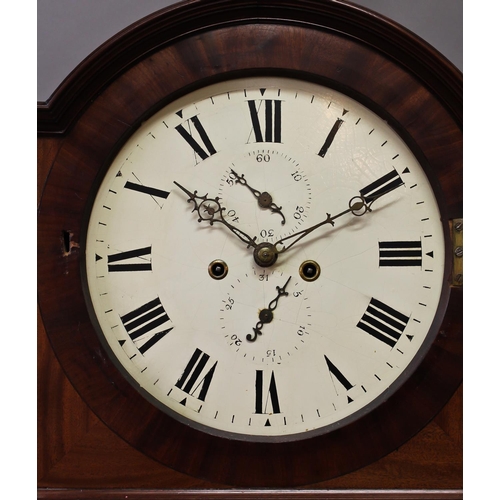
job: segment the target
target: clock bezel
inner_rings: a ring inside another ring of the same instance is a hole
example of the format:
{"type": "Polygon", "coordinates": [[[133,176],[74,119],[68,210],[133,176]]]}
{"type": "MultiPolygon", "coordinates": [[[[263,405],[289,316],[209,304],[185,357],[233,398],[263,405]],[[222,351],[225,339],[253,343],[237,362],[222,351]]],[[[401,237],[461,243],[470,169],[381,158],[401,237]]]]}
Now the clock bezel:
{"type": "MultiPolygon", "coordinates": [[[[442,313],[445,309],[444,304],[448,301],[450,292],[445,279],[452,262],[450,250],[451,244],[448,228],[443,224],[442,230],[444,234],[446,259],[446,266],[437,311],[429,333],[415,356],[394,383],[373,400],[360,410],[333,423],[310,431],[291,434],[268,436],[270,435],[244,434],[222,430],[202,424],[177,413],[171,408],[157,400],[134,379],[121,364],[110,346],[94,311],[87,281],[86,243],[87,239],[87,232],[91,211],[95,201],[95,196],[115,156],[111,155],[108,163],[104,164],[88,198],[88,205],[85,210],[80,241],[80,269],[84,294],[89,314],[94,328],[107,354],[122,375],[144,398],[161,411],[185,425],[220,438],[254,442],[273,443],[296,441],[318,437],[333,431],[350,423],[370,412],[395,392],[412,373],[433,342],[437,334],[437,326],[442,322],[442,313]]],[[[120,142],[125,144],[143,124],[147,120],[158,113],[172,102],[168,102],[155,111],[149,110],[147,115],[143,116],[120,142]]],[[[435,191],[439,192],[439,188],[430,171],[422,152],[413,144],[411,150],[415,157],[420,157],[420,163],[435,191]]],[[[298,80],[309,81],[311,75],[303,75],[299,72],[293,72],[294,78],[290,75],[284,77],[292,82],[298,80]]],[[[392,117],[386,116],[382,109],[376,115],[390,123],[392,117]]],[[[441,212],[445,211],[440,195],[436,200],[441,212]]],[[[222,80],[218,77],[216,83],[235,81],[230,78],[222,80]]],[[[201,85],[196,90],[211,87],[212,83],[201,85]]],[[[265,77],[276,76],[271,70],[265,77]]],[[[330,82],[331,87],[324,87],[326,89],[335,87],[335,82],[330,82]]],[[[191,89],[186,95],[192,94],[191,89]]]]}
{"type": "MultiPolygon", "coordinates": [[[[285,46],[302,47],[320,39],[338,48],[348,43],[352,55],[388,69],[417,94],[425,94],[432,107],[435,131],[447,128],[448,152],[454,160],[453,168],[437,172],[436,178],[442,192],[436,195],[446,207],[445,220],[461,216],[461,165],[457,165],[457,142],[461,137],[460,125],[453,116],[460,110],[451,111],[441,103],[450,101],[427,88],[410,72],[368,45],[345,34],[317,28],[295,19],[288,24],[281,20],[264,24],[240,24],[240,20],[228,26],[206,26],[204,30],[181,38],[129,66],[123,66],[121,74],[109,83],[100,95],[90,102],[66,137],[53,165],[40,206],[39,230],[40,238],[39,304],[50,341],[57,356],[73,385],[96,414],[112,429],[137,449],[175,469],[222,483],[253,486],[287,486],[315,482],[349,472],[377,459],[401,445],[427,423],[454,392],[461,380],[461,289],[452,288],[439,313],[443,318],[436,327],[437,337],[415,371],[403,385],[384,405],[357,421],[326,436],[315,437],[302,442],[260,443],[217,438],[175,421],[149,404],[141,403],[133,389],[113,365],[99,343],[86,311],[84,293],[74,287],[80,278],[76,253],[61,259],[59,236],[62,229],[71,229],[77,242],[83,236],[85,203],[73,199],[76,190],[78,197],[88,200],[96,178],[117,150],[143,119],[169,100],[197,86],[225,77],[255,72],[311,75],[289,57],[282,61],[285,46]],[[226,31],[226,69],[200,66],[198,74],[195,69],[197,61],[184,62],[176,68],[190,72],[190,83],[179,77],[177,89],[151,103],[147,99],[134,109],[132,121],[120,105],[124,95],[144,95],[144,82],[133,78],[142,71],[152,78],[151,68],[159,69],[162,56],[190,53],[185,47],[200,46],[213,57],[220,58],[220,30],[226,31]],[[242,47],[242,27],[247,39],[263,42],[258,36],[268,30],[267,42],[274,50],[265,54],[265,66],[256,67],[251,55],[239,63],[236,55],[230,56],[228,39],[242,47]],[[392,416],[391,434],[386,432],[383,440],[373,428],[376,423],[391,416],[391,410],[406,416],[409,420],[396,425],[392,416]],[[151,438],[151,430],[162,428],[167,422],[170,434],[161,445],[151,438]],[[419,400],[426,409],[410,413],[402,408],[410,392],[415,405],[419,400]],[[248,464],[248,456],[267,459],[267,464],[256,463],[248,464]],[[196,444],[201,458],[194,459],[187,451],[196,444]],[[360,442],[360,432],[363,437],[371,436],[375,443],[360,442]],[[78,176],[79,186],[70,178],[72,172],[78,176]],[[334,451],[344,458],[334,460],[331,456],[334,451]],[[216,456],[220,463],[214,464],[209,455],[216,456]],[[72,289],[64,287],[70,277],[72,289]],[[73,340],[68,340],[67,332],[73,332],[73,340]],[[432,383],[440,377],[440,384],[432,383]]],[[[315,81],[331,79],[333,88],[346,87],[378,106],[398,96],[390,92],[373,99],[345,76],[346,68],[353,69],[347,60],[342,60],[342,71],[326,76],[321,58],[309,55],[316,64],[315,81]]],[[[434,156],[445,157],[444,151],[435,152],[435,145],[422,147],[422,128],[428,132],[429,120],[427,115],[425,124],[420,126],[420,135],[406,131],[428,161],[430,149],[434,156]]],[[[397,127],[414,127],[415,111],[412,107],[414,116],[406,115],[406,126],[401,113],[387,110],[397,127]]],[[[435,159],[429,164],[435,170],[435,159]]],[[[325,7],[324,2],[311,2],[325,7]]]]}

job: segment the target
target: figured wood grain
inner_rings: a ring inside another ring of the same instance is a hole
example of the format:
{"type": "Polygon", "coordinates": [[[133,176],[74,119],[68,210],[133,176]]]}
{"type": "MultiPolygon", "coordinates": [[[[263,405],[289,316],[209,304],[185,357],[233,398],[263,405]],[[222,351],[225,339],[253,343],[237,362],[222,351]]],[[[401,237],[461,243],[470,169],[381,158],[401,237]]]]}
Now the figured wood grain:
{"type": "Polygon", "coordinates": [[[253,491],[232,490],[228,491],[213,490],[209,491],[191,490],[132,490],[122,489],[117,491],[103,490],[87,490],[83,492],[74,490],[64,490],[40,490],[38,499],[55,500],[90,500],[99,499],[108,500],[127,499],[168,500],[175,499],[192,500],[205,499],[209,500],[216,499],[223,499],[250,500],[257,499],[304,500],[313,498],[320,500],[332,499],[337,500],[367,500],[372,499],[393,500],[461,500],[463,496],[461,490],[335,490],[321,491],[317,490],[291,491],[286,490],[278,491],[259,490],[253,491]]]}
{"type": "MultiPolygon", "coordinates": [[[[206,495],[215,488],[223,498],[222,485],[199,480],[165,467],[134,449],[117,436],[96,417],[78,395],[65,376],[48,343],[43,324],[39,323],[39,379],[47,382],[39,390],[39,438],[38,453],[40,498],[73,498],[85,490],[92,489],[87,498],[96,498],[103,488],[112,488],[128,494],[144,488],[159,495],[167,495],[157,490],[172,489],[178,493],[187,487],[190,495],[206,495]]],[[[375,490],[379,489],[406,490],[418,490],[421,494],[424,488],[436,490],[460,490],[462,483],[462,389],[460,388],[446,406],[429,425],[402,447],[376,463],[341,477],[301,488],[318,490],[324,499],[325,491],[338,490],[375,490]]]]}

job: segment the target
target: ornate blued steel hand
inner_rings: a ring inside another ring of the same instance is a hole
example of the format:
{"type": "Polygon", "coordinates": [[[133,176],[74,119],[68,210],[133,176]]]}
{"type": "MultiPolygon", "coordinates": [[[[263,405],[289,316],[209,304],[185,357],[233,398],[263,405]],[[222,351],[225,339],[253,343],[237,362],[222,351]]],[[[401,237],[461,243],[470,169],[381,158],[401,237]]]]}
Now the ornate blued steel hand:
{"type": "Polygon", "coordinates": [[[262,329],[264,325],[272,322],[274,316],[273,312],[276,308],[278,304],[279,299],[283,296],[287,296],[289,294],[285,290],[291,278],[291,275],[286,282],[283,287],[277,286],[278,295],[270,302],[267,308],[263,309],[259,312],[259,320],[256,325],[253,329],[253,335],[249,333],[246,337],[247,341],[253,342],[257,339],[258,335],[262,335],[262,329]]]}
{"type": "Polygon", "coordinates": [[[258,205],[262,208],[271,210],[274,213],[279,213],[282,218],[281,224],[284,225],[286,220],[285,221],[285,217],[281,211],[282,207],[278,207],[273,201],[271,194],[267,192],[261,192],[250,186],[245,178],[243,174],[240,175],[231,168],[231,172],[236,178],[235,182],[240,184],[248,188],[257,199],[258,205]]]}
{"type": "Polygon", "coordinates": [[[226,208],[221,206],[219,197],[209,199],[208,194],[203,196],[198,196],[196,189],[193,194],[187,189],[178,183],[174,181],[174,184],[184,191],[189,197],[187,201],[195,203],[193,211],[197,212],[199,217],[198,222],[206,221],[211,225],[217,222],[220,223],[226,227],[249,247],[256,249],[257,245],[255,242],[256,237],[251,237],[241,230],[228,222],[224,218],[223,213],[226,208]]]}

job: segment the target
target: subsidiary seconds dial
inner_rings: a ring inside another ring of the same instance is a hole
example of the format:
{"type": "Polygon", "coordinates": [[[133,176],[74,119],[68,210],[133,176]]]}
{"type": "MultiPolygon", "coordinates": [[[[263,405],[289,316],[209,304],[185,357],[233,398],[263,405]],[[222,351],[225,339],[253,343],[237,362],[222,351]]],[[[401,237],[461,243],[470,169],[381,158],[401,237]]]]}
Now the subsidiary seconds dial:
{"type": "Polygon", "coordinates": [[[88,289],[89,305],[102,341],[118,368],[134,383],[137,390],[164,411],[207,432],[256,440],[293,440],[341,426],[378,404],[398,387],[432,341],[430,331],[440,303],[444,279],[445,247],[440,210],[426,172],[411,150],[386,121],[350,97],[328,88],[289,78],[257,77],[218,83],[185,95],[146,120],[114,158],[98,189],[90,214],[85,245],[85,284],[88,289]]]}
{"type": "Polygon", "coordinates": [[[249,227],[250,222],[257,229],[257,242],[269,241],[273,242],[284,236],[290,235],[307,222],[308,215],[312,200],[311,184],[306,173],[298,161],[286,153],[286,149],[275,144],[273,148],[252,150],[244,154],[242,158],[236,158],[224,174],[220,184],[219,195],[224,203],[231,208],[227,215],[243,227],[249,227]]]}

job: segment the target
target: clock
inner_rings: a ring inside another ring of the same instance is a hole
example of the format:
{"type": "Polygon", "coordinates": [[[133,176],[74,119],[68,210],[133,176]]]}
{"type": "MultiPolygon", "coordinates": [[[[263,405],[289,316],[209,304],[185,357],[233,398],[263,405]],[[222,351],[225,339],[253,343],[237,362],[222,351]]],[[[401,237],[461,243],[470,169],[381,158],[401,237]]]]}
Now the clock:
{"type": "Polygon", "coordinates": [[[224,81],[190,93],[159,111],[133,134],[113,160],[93,202],[83,246],[85,265],[84,281],[95,326],[114,361],[144,396],[170,415],[204,431],[249,440],[303,439],[345,425],[394,391],[432,337],[430,331],[444,294],[445,241],[440,209],[423,167],[388,123],[344,94],[300,80],[267,76],[224,81]]]}
{"type": "Polygon", "coordinates": [[[143,27],[157,27],[146,35],[141,23],[121,39],[121,48],[132,47],[131,54],[103,51],[111,62],[97,92],[92,81],[79,96],[44,189],[40,210],[39,304],[47,333],[58,359],[81,396],[110,429],[140,451],[175,470],[228,485],[278,487],[310,484],[348,473],[393,451],[421,429],[449,399],[461,381],[461,140],[459,74],[420,41],[376,16],[346,3],[315,1],[251,5],[246,2],[187,2],[151,18],[143,27]],[[410,47],[423,53],[414,59],[406,55],[410,47]]]}

